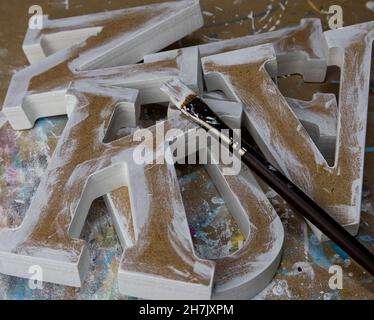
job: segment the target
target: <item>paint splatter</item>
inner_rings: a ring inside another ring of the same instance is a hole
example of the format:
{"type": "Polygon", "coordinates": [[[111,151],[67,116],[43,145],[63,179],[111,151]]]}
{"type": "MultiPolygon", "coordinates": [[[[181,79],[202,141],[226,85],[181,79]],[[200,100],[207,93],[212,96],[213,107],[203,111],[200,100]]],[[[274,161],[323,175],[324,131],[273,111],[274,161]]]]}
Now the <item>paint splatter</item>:
{"type": "Polygon", "coordinates": [[[374,11],[374,1],[370,1],[366,2],[366,8],[372,11],[374,11]]]}

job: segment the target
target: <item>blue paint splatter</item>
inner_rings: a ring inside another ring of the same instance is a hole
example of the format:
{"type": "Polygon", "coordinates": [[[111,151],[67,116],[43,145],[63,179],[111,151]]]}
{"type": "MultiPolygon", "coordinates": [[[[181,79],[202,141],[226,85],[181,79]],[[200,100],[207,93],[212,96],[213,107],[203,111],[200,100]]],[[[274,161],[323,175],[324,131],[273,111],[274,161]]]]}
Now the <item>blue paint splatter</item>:
{"type": "Polygon", "coordinates": [[[349,258],[349,255],[342,249],[337,245],[335,244],[336,243],[330,242],[330,246],[335,252],[341,256],[344,260],[349,258]]]}
{"type": "Polygon", "coordinates": [[[319,241],[315,235],[311,235],[309,239],[309,253],[313,259],[314,263],[315,263],[321,267],[327,269],[331,266],[331,262],[330,261],[326,256],[324,252],[323,244],[319,241]]]}
{"type": "Polygon", "coordinates": [[[185,175],[179,179],[181,185],[184,186],[197,180],[199,177],[197,172],[193,172],[186,175],[185,175]]]}
{"type": "Polygon", "coordinates": [[[211,180],[209,182],[208,180],[207,189],[215,188],[214,182],[211,180]]]}
{"type": "Polygon", "coordinates": [[[109,252],[105,252],[104,255],[104,259],[103,264],[106,266],[111,264],[113,257],[114,253],[111,251],[107,251],[109,252]]]}
{"type": "Polygon", "coordinates": [[[9,290],[7,294],[8,298],[8,299],[15,300],[31,300],[32,298],[32,291],[28,286],[28,281],[27,279],[19,278],[12,278],[13,285],[11,285],[9,290]]]}
{"type": "Polygon", "coordinates": [[[339,290],[335,290],[332,292],[327,292],[323,295],[323,299],[326,300],[340,300],[340,294],[339,290]]]}
{"type": "Polygon", "coordinates": [[[330,82],[331,84],[335,84],[340,85],[340,80],[331,80],[330,82]]]}
{"type": "Polygon", "coordinates": [[[361,238],[359,239],[366,242],[373,241],[374,241],[374,237],[370,235],[362,235],[358,238],[361,238]]]}
{"type": "Polygon", "coordinates": [[[374,152],[374,147],[366,147],[365,151],[366,153],[373,152],[374,152]]]}

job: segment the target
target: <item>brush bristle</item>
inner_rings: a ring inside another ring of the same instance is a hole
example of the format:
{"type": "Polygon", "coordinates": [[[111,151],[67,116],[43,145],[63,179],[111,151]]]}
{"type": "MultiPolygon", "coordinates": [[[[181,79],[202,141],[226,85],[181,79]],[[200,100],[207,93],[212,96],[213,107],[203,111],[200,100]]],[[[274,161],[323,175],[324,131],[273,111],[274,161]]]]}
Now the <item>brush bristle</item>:
{"type": "Polygon", "coordinates": [[[181,81],[178,79],[174,78],[172,79],[167,81],[162,85],[160,89],[166,94],[168,95],[171,101],[174,105],[180,109],[191,101],[192,99],[197,97],[195,93],[191,90],[181,81]]]}

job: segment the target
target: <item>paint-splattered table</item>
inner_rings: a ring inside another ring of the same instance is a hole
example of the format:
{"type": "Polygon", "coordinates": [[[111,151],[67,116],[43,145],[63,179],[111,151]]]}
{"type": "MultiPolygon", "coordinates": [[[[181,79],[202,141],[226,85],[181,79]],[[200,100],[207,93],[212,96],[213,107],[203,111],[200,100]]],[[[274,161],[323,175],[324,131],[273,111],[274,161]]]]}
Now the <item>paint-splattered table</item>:
{"type": "MultiPolygon", "coordinates": [[[[263,186],[281,218],[285,228],[286,238],[282,262],[275,278],[257,298],[262,299],[374,299],[374,279],[355,266],[342,250],[330,242],[322,244],[314,237],[303,219],[289,208],[275,193],[263,186]],[[333,264],[342,265],[344,272],[344,290],[331,290],[328,284],[329,276],[328,269],[333,264]]],[[[205,22],[205,26],[194,34],[180,41],[175,47],[209,42],[282,28],[291,24],[297,24],[302,17],[319,17],[327,30],[327,17],[325,13],[332,4],[340,4],[344,11],[344,24],[348,25],[373,20],[373,1],[272,0],[262,1],[228,0],[202,0],[205,22]]],[[[17,226],[21,222],[66,122],[66,117],[39,120],[34,129],[23,132],[14,132],[0,116],[0,228],[17,226]]],[[[92,207],[82,235],[89,245],[91,261],[90,268],[82,288],[78,289],[49,284],[45,284],[43,290],[29,290],[26,280],[0,275],[0,299],[127,299],[118,293],[116,274],[122,250],[102,200],[96,200],[92,207]]],[[[197,166],[179,166],[177,170],[196,250],[201,257],[210,258],[226,255],[235,250],[243,239],[223,201],[203,167],[197,166]]],[[[9,0],[0,2],[0,102],[4,97],[12,72],[27,65],[21,47],[28,20],[28,8],[35,3],[30,0],[9,0]]],[[[370,97],[364,189],[362,208],[362,218],[359,239],[374,252],[374,92],[371,86],[370,97]]],[[[57,18],[122,8],[125,3],[120,0],[42,0],[38,2],[51,17],[57,18]]],[[[331,69],[325,84],[306,84],[297,76],[279,79],[281,91],[291,97],[309,99],[315,91],[338,92],[338,71],[331,69]]],[[[143,118],[149,121],[159,118],[164,114],[153,114],[152,110],[143,110],[143,118]]],[[[127,0],[125,6],[132,6],[161,1],[139,0],[127,0]]]]}

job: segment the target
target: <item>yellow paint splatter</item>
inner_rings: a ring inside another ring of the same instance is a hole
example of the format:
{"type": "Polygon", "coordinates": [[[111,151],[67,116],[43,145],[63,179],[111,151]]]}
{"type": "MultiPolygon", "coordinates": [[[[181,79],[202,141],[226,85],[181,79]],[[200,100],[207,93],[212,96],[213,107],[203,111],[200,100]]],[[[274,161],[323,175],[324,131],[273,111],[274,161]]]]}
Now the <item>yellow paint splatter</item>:
{"type": "Polygon", "coordinates": [[[325,12],[321,10],[316,6],[312,0],[307,0],[307,2],[311,8],[320,14],[325,14],[325,12]]]}

